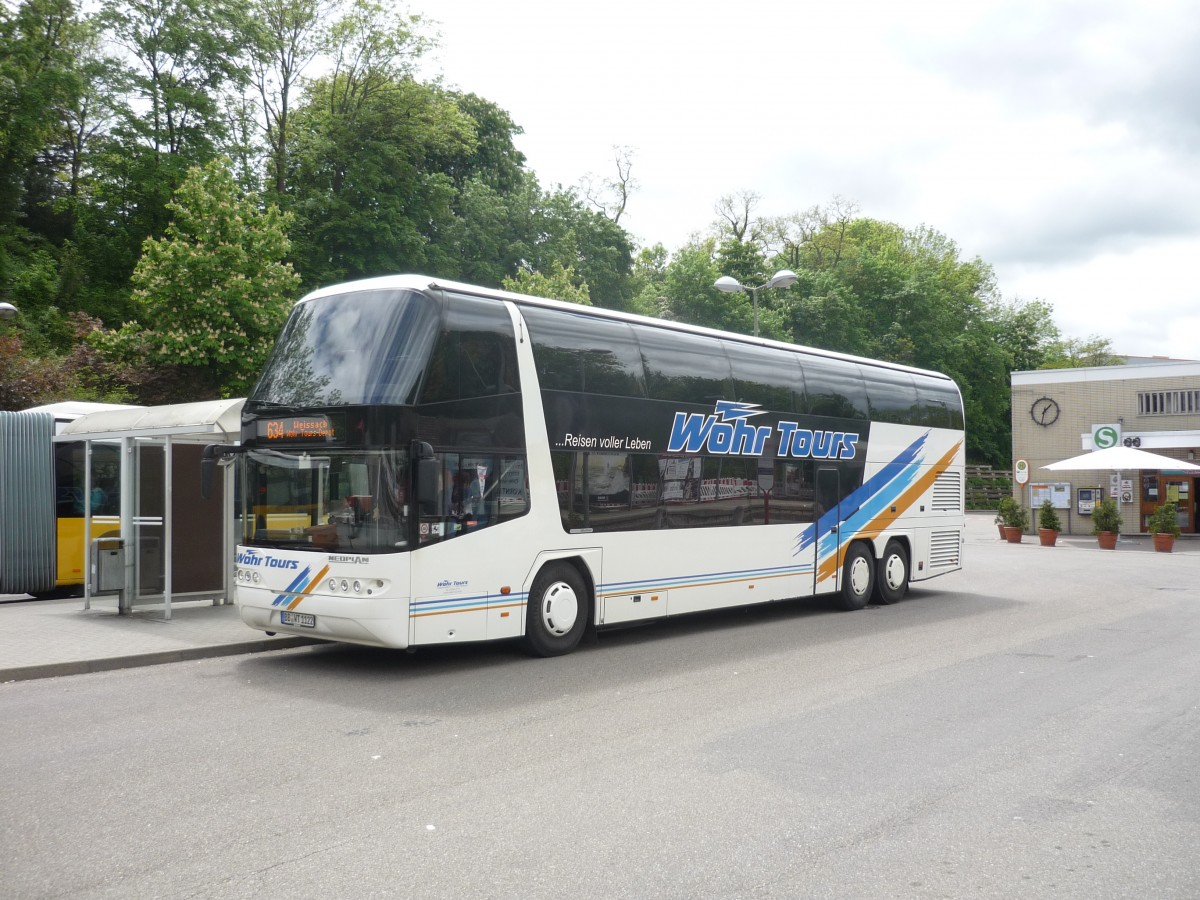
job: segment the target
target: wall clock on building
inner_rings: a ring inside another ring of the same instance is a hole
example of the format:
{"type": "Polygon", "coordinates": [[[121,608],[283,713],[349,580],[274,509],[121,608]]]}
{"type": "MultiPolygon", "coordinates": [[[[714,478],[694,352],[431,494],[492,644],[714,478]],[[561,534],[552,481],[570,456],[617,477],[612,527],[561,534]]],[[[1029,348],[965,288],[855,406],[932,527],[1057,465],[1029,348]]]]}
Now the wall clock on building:
{"type": "Polygon", "coordinates": [[[1031,405],[1030,412],[1033,421],[1042,426],[1048,426],[1052,424],[1058,419],[1060,412],[1059,404],[1054,400],[1048,397],[1041,397],[1031,405]]]}

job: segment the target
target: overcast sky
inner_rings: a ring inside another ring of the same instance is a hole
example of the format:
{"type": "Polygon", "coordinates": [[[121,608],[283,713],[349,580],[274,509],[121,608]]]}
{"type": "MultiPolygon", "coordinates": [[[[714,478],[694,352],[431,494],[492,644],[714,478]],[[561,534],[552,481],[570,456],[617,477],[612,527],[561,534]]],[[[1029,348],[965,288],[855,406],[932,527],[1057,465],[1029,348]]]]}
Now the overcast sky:
{"type": "Polygon", "coordinates": [[[437,22],[442,41],[433,64],[449,84],[497,103],[526,131],[516,142],[544,187],[576,185],[584,175],[613,176],[613,146],[631,147],[637,187],[622,223],[644,244],[661,242],[671,251],[713,222],[718,198],[747,190],[760,194],[759,214],[784,215],[845,198],[866,215],[911,228],[926,224],[957,242],[962,258],[980,257],[994,267],[1003,297],[1049,301],[1066,337],[1107,336],[1119,353],[1200,358],[1200,6],[1195,0],[731,0],[670,3],[651,0],[412,0],[409,9],[437,22]]]}

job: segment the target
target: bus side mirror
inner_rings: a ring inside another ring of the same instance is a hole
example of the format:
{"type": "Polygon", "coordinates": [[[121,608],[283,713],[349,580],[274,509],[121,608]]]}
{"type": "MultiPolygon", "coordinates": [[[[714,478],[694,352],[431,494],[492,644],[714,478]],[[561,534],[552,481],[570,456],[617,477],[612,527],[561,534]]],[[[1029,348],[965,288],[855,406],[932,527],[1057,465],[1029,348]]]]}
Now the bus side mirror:
{"type": "Polygon", "coordinates": [[[201,497],[206,500],[210,498],[212,491],[213,472],[219,457],[229,456],[238,449],[235,445],[226,445],[214,444],[205,446],[202,452],[201,467],[201,497]]]}

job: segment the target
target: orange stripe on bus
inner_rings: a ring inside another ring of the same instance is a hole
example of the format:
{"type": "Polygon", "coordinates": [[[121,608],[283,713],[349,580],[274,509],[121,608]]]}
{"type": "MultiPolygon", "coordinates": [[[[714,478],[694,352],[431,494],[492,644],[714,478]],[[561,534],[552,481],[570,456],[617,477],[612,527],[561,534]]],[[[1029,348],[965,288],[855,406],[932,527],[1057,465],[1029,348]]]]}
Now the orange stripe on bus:
{"type": "MultiPolygon", "coordinates": [[[[912,506],[921,495],[925,493],[936,479],[949,468],[951,462],[961,447],[963,442],[956,442],[950,449],[903,493],[894,505],[897,511],[892,512],[891,506],[876,517],[857,533],[855,537],[876,537],[892,524],[912,506]]],[[[841,569],[848,543],[840,544],[836,554],[820,562],[818,568],[818,582],[831,578],[841,569]]]]}
{"type": "Polygon", "coordinates": [[[316,587],[329,571],[329,565],[326,565],[295,598],[287,607],[288,610],[292,610],[316,587]]]}

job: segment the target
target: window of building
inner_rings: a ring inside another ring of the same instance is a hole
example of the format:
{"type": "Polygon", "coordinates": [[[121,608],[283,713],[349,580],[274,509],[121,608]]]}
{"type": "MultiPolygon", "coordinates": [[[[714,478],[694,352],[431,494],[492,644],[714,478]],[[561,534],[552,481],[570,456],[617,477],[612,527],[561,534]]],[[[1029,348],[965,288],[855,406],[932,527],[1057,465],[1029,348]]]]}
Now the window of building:
{"type": "Polygon", "coordinates": [[[1192,415],[1200,413],[1200,390],[1185,390],[1147,391],[1137,393],[1139,415],[1148,416],[1177,415],[1192,415]]]}

